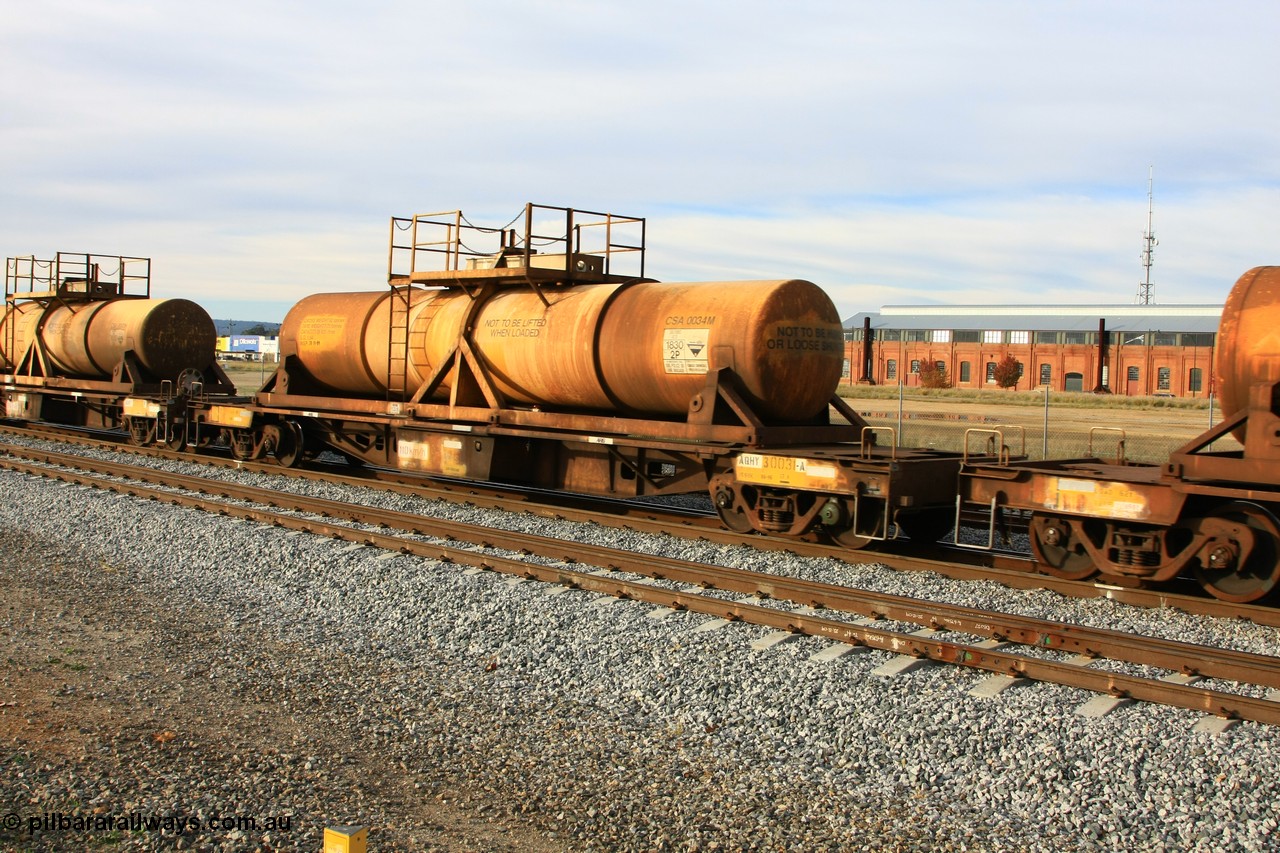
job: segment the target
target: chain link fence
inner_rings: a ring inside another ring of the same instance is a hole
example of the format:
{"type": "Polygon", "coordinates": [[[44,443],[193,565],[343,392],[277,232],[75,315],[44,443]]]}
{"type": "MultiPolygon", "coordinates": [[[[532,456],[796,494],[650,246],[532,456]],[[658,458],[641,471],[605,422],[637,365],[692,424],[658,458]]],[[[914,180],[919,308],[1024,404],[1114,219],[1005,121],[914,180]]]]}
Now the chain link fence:
{"type": "MultiPolygon", "coordinates": [[[[841,387],[847,403],[872,426],[894,431],[899,446],[962,452],[967,444],[970,453],[984,453],[997,436],[1010,452],[1033,460],[1096,457],[1154,464],[1166,462],[1170,454],[1222,421],[1222,413],[1211,400],[1116,397],[1102,395],[1031,392],[921,392],[917,389],[841,387]]],[[[1239,444],[1231,435],[1217,440],[1211,449],[1222,451],[1241,449],[1239,444]]],[[[884,433],[878,439],[882,445],[890,442],[884,433]]]]}

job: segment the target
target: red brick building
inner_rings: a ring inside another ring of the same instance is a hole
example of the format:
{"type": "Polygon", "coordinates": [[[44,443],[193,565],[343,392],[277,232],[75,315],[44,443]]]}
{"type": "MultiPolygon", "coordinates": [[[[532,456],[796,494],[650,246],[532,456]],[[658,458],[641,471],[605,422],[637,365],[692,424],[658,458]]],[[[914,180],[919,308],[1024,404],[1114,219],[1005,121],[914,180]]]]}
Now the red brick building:
{"type": "Polygon", "coordinates": [[[1093,391],[1101,383],[1109,392],[1131,396],[1156,394],[1193,397],[1207,396],[1212,390],[1212,365],[1221,305],[922,306],[885,306],[879,312],[858,314],[845,321],[847,371],[844,381],[853,384],[863,377],[863,333],[865,320],[870,319],[871,347],[865,374],[877,385],[919,386],[919,366],[932,362],[945,371],[952,388],[996,388],[996,365],[1010,355],[1022,366],[1016,389],[1027,390],[1046,386],[1055,391],[1093,391]]]}

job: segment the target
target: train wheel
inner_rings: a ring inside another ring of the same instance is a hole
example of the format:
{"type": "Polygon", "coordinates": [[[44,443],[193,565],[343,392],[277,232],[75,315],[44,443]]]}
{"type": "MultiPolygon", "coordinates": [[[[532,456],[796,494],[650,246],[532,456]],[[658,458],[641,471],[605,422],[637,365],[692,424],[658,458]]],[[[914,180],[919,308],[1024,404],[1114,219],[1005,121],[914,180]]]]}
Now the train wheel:
{"type": "Polygon", "coordinates": [[[1195,571],[1197,579],[1208,592],[1218,599],[1238,603],[1257,601],[1271,594],[1280,580],[1280,523],[1273,514],[1261,506],[1246,502],[1234,502],[1213,513],[1215,518],[1246,525],[1252,534],[1253,544],[1241,561],[1226,545],[1211,551],[1210,558],[1219,558],[1222,568],[1201,564],[1195,571]]]}
{"type": "Polygon", "coordinates": [[[861,526],[853,516],[855,506],[851,501],[840,507],[833,501],[828,503],[827,508],[838,514],[830,520],[835,523],[825,524],[822,529],[826,537],[836,545],[853,550],[860,550],[871,547],[886,538],[886,520],[883,502],[868,501],[869,506],[864,504],[861,526]]]}
{"type": "Polygon", "coordinates": [[[278,463],[282,466],[288,468],[296,467],[304,457],[304,435],[301,427],[296,421],[285,421],[280,424],[274,454],[278,463]]]}
{"type": "Polygon", "coordinates": [[[712,497],[713,503],[722,522],[729,530],[739,533],[746,533],[751,532],[755,529],[750,517],[744,508],[736,498],[732,490],[725,486],[716,490],[712,497]]]}
{"type": "Polygon", "coordinates": [[[1073,534],[1073,525],[1065,520],[1037,515],[1032,518],[1029,528],[1030,544],[1033,555],[1046,573],[1068,580],[1080,580],[1092,576],[1097,570],[1089,553],[1073,534]]]}
{"type": "Polygon", "coordinates": [[[834,544],[853,550],[863,550],[878,540],[871,537],[857,534],[850,528],[826,528],[826,534],[834,544]]]}

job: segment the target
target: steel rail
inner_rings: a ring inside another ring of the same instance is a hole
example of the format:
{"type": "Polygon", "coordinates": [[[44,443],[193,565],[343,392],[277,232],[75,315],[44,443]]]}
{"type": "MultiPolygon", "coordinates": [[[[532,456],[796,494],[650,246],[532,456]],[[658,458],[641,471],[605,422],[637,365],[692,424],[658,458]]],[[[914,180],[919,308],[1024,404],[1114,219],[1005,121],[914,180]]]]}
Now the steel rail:
{"type": "Polygon", "coordinates": [[[215,449],[191,448],[178,452],[159,446],[142,446],[94,437],[83,430],[61,431],[43,425],[15,426],[11,423],[0,425],[0,435],[18,435],[63,443],[101,448],[128,454],[292,478],[378,489],[428,499],[463,500],[483,506],[511,511],[513,505],[536,515],[574,520],[604,520],[615,526],[636,523],[639,529],[652,530],[659,524],[664,532],[696,530],[698,535],[716,536],[725,544],[740,543],[742,535],[727,531],[715,513],[702,513],[624,499],[613,499],[568,492],[551,492],[486,482],[431,478],[390,469],[311,461],[306,467],[286,468],[272,462],[238,460],[215,449]],[[555,496],[554,502],[539,499],[543,497],[555,496]]]}
{"type": "MultiPolygon", "coordinates": [[[[287,469],[273,463],[251,462],[157,448],[115,444],[94,439],[79,439],[75,442],[109,446],[119,451],[322,482],[381,489],[421,498],[470,502],[490,508],[527,512],[543,517],[595,523],[649,533],[692,536],[719,544],[742,545],[762,550],[791,552],[800,556],[837,559],[851,564],[874,563],[899,571],[926,571],[961,580],[988,580],[1016,589],[1044,589],[1079,598],[1106,598],[1126,605],[1152,609],[1178,609],[1195,615],[1244,619],[1269,627],[1280,627],[1280,606],[1224,602],[1199,592],[1190,595],[1165,589],[1151,589],[1063,579],[1037,571],[1035,560],[1006,554],[968,550],[938,559],[942,546],[910,546],[900,551],[859,551],[815,542],[725,530],[716,516],[698,517],[657,506],[578,495],[561,495],[557,504],[534,502],[528,492],[496,484],[429,480],[378,469],[367,469],[361,474],[336,472],[333,467],[287,469]]],[[[69,441],[66,433],[43,428],[7,428],[23,435],[50,433],[52,440],[69,441]]]]}
{"type": "MultiPolygon", "coordinates": [[[[100,474],[92,477],[4,459],[0,464],[26,472],[241,517],[454,563],[471,565],[606,593],[955,664],[1229,716],[1280,724],[1280,703],[1142,677],[1089,669],[1075,664],[1039,659],[976,645],[945,641],[685,592],[659,591],[649,583],[606,578],[580,571],[481,554],[446,544],[435,544],[229,504],[188,497],[160,488],[103,480],[101,476],[121,476],[137,466],[90,462],[84,467],[100,474]]],[[[370,515],[377,523],[450,539],[469,538],[483,546],[529,551],[545,558],[594,564],[666,579],[713,585],[716,589],[777,597],[964,633],[1177,670],[1185,674],[1219,677],[1272,686],[1280,683],[1280,659],[934,603],[722,567],[713,567],[501,530],[501,545],[486,540],[493,530],[378,509],[370,515]]],[[[345,516],[364,522],[368,508],[178,475],[165,475],[176,487],[326,516],[345,516]]],[[[152,476],[162,473],[142,468],[139,473],[152,476]]]]}
{"type": "Polygon", "coordinates": [[[525,552],[547,559],[581,563],[764,598],[785,599],[798,604],[980,636],[1003,641],[1173,670],[1184,674],[1231,679],[1280,688],[1280,658],[1145,637],[1122,632],[1049,621],[777,575],[632,552],[534,534],[503,530],[398,511],[359,505],[117,463],[102,462],[45,451],[27,451],[21,456],[47,464],[71,466],[106,476],[116,476],[325,517],[338,518],[487,547],[525,552]]]}

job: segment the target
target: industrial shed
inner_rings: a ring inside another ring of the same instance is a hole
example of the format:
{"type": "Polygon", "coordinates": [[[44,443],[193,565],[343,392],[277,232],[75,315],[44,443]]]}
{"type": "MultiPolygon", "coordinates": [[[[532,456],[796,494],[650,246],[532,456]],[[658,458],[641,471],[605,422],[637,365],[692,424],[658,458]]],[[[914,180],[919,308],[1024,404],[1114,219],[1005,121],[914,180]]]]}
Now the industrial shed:
{"type": "Polygon", "coordinates": [[[1104,391],[1128,396],[1153,395],[1203,397],[1213,392],[1212,367],[1218,324],[1224,307],[1220,304],[1096,305],[985,305],[885,306],[878,312],[863,312],[844,320],[847,360],[846,383],[918,386],[920,365],[932,362],[944,369],[953,388],[996,388],[995,366],[1009,354],[1024,367],[1016,389],[1027,390],[1046,387],[1055,391],[1104,391]]]}

